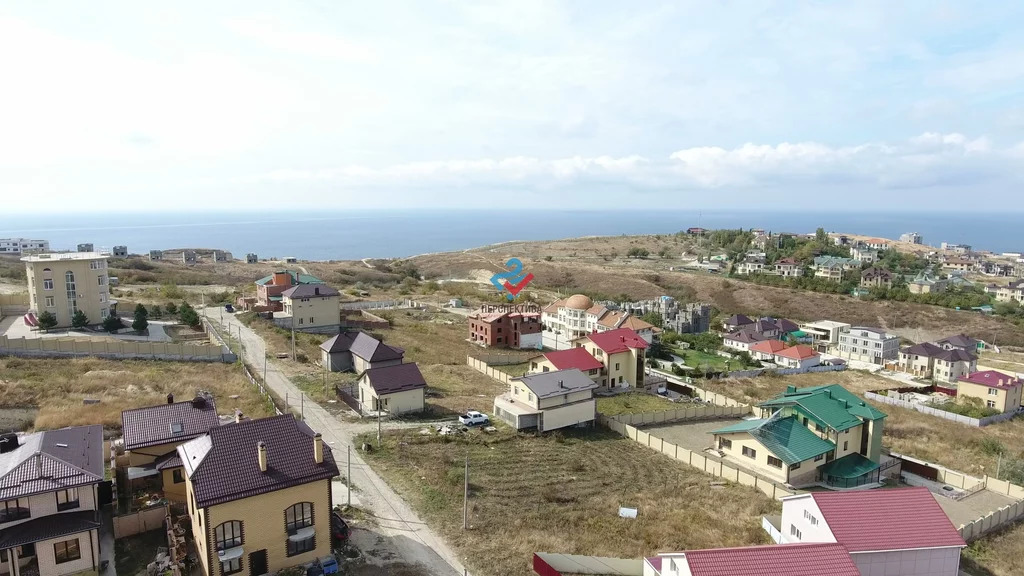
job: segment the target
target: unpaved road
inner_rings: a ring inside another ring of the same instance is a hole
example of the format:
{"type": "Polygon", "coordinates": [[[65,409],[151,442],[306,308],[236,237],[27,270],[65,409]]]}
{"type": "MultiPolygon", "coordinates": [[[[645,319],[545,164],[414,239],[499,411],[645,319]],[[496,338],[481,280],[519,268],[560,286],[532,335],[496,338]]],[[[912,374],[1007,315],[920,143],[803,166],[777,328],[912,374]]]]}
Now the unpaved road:
{"type": "MultiPolygon", "coordinates": [[[[373,530],[353,530],[353,543],[361,549],[369,563],[381,566],[381,574],[391,572],[386,566],[402,565],[402,573],[412,566],[419,567],[425,576],[455,576],[468,575],[459,559],[443,540],[422,521],[404,500],[400,497],[362,460],[353,441],[355,435],[366,430],[367,425],[342,422],[313,401],[307,399],[304,404],[304,418],[311,428],[321,433],[332,449],[342,475],[346,475],[346,456],[348,447],[352,447],[352,481],[361,507],[375,517],[373,530]]],[[[222,322],[218,309],[208,308],[200,311],[215,325],[228,329],[234,338],[239,338],[244,346],[244,356],[251,366],[262,366],[266,353],[262,339],[230,315],[225,314],[222,322]]],[[[299,398],[302,392],[288,380],[272,360],[267,360],[267,385],[281,397],[299,398]]]]}

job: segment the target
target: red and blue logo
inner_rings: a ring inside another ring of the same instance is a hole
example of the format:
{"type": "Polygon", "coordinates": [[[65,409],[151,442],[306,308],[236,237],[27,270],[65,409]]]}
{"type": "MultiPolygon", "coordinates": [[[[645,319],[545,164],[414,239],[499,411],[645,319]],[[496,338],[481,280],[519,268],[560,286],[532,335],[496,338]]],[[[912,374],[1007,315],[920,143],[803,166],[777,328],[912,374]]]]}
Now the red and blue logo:
{"type": "Polygon", "coordinates": [[[514,300],[519,293],[533,280],[534,276],[530,273],[526,273],[520,260],[516,258],[511,258],[504,264],[510,270],[497,273],[491,277],[492,284],[497,288],[499,292],[505,292],[506,298],[510,301],[514,300]]]}

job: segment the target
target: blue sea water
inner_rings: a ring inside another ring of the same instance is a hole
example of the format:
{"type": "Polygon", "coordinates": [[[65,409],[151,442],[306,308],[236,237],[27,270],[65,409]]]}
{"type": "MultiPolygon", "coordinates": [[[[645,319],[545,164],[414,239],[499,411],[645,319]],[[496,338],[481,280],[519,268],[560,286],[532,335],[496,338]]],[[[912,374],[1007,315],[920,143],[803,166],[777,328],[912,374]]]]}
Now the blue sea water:
{"type": "Polygon", "coordinates": [[[925,243],[937,246],[941,242],[964,243],[993,252],[1024,251],[1024,215],[1017,213],[881,213],[817,212],[625,210],[589,211],[497,210],[369,210],[338,212],[153,213],[0,215],[0,237],[29,237],[49,240],[53,250],[72,249],[79,243],[93,243],[97,249],[126,245],[131,253],[147,253],[150,249],[211,248],[230,250],[237,259],[252,251],[262,258],[292,256],[307,260],[328,260],[393,257],[466,249],[505,241],[557,239],[593,235],[652,234],[674,233],[696,225],[706,228],[761,228],[777,232],[809,233],[820,226],[830,231],[896,238],[902,233],[915,231],[923,235],[925,243]]]}

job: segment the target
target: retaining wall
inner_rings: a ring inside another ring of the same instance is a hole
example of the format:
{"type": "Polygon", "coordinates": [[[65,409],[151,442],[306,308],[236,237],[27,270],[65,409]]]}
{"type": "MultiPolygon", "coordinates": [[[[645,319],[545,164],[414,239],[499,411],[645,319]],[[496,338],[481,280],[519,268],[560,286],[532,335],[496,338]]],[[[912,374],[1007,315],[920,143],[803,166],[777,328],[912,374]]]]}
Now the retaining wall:
{"type": "Polygon", "coordinates": [[[503,372],[491,368],[485,363],[472,357],[467,357],[467,365],[477,371],[503,383],[508,384],[511,382],[511,376],[503,372]]]}
{"type": "Polygon", "coordinates": [[[123,359],[152,359],[203,362],[233,362],[235,357],[222,346],[212,345],[195,345],[158,342],[132,341],[103,341],[60,337],[56,338],[10,338],[0,335],[0,354],[24,357],[93,357],[123,359]]]}

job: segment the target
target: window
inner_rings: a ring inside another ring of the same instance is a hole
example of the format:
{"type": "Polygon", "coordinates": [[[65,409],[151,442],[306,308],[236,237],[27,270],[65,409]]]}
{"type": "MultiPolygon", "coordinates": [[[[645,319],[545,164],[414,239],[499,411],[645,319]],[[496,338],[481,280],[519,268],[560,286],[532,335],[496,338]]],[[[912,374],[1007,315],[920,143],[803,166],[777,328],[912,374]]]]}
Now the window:
{"type": "Polygon", "coordinates": [[[227,575],[237,573],[242,571],[241,556],[231,560],[221,562],[222,570],[222,574],[227,575]]]}
{"type": "Polygon", "coordinates": [[[620,368],[620,363],[615,363],[615,369],[617,372],[620,368]]]}
{"type": "Polygon", "coordinates": [[[821,461],[824,457],[823,453],[818,455],[814,457],[814,459],[815,462],[821,461]]]}
{"type": "Polygon", "coordinates": [[[782,468],[782,460],[770,455],[767,458],[769,465],[780,469],[782,468]]]}
{"type": "Polygon", "coordinates": [[[993,388],[990,388],[988,391],[988,395],[993,396],[998,396],[998,390],[993,388]]]}
{"type": "Polygon", "coordinates": [[[795,470],[800,468],[801,464],[802,463],[799,462],[795,463],[790,466],[790,471],[795,470]]]}
{"type": "Polygon", "coordinates": [[[731,439],[721,438],[719,440],[719,448],[722,449],[731,449],[732,447],[732,443],[731,439]]]}
{"type": "Polygon", "coordinates": [[[848,449],[848,441],[844,441],[843,446],[843,451],[847,451],[848,449]]]}
{"type": "Polygon", "coordinates": [[[94,270],[99,269],[102,267],[100,261],[91,261],[90,264],[90,268],[94,270]]]}
{"type": "Polygon", "coordinates": [[[69,313],[73,316],[77,309],[77,305],[76,300],[77,296],[74,272],[68,270],[65,275],[66,291],[66,295],[68,302],[69,313]]]}
{"type": "Polygon", "coordinates": [[[184,482],[183,474],[181,469],[173,469],[172,472],[173,484],[179,484],[184,482]]]}
{"type": "Polygon", "coordinates": [[[52,296],[46,296],[45,299],[45,307],[50,308],[56,307],[55,306],[54,297],[52,296]]]}
{"type": "Polygon", "coordinates": [[[78,508],[80,506],[79,501],[79,496],[77,487],[64,490],[60,490],[56,492],[57,502],[57,510],[61,511],[78,508]]]}
{"type": "Polygon", "coordinates": [[[809,521],[811,525],[817,525],[818,521],[816,517],[808,511],[804,509],[804,518],[808,520],[809,521]]]}
{"type": "Polygon", "coordinates": [[[315,320],[313,319],[316,317],[310,317],[309,319],[309,323],[312,324],[314,324],[315,320]]]}
{"type": "Polygon", "coordinates": [[[802,537],[802,532],[798,529],[794,526],[796,525],[791,524],[791,531],[790,529],[791,536],[795,536],[799,541],[802,537]]]}
{"type": "Polygon", "coordinates": [[[299,532],[314,525],[313,511],[313,504],[309,502],[302,502],[294,505],[285,510],[285,528],[289,537],[287,541],[287,555],[291,556],[315,550],[315,534],[310,531],[307,537],[300,539],[293,539],[297,536],[303,536],[299,532]]]}
{"type": "Polygon", "coordinates": [[[216,550],[221,551],[243,545],[243,540],[242,522],[238,521],[229,521],[218,525],[215,529],[215,540],[216,550]]]}
{"type": "Polygon", "coordinates": [[[299,318],[299,324],[303,326],[304,320],[303,318],[299,318]]]}
{"type": "Polygon", "coordinates": [[[43,280],[43,289],[48,291],[52,291],[53,289],[53,281],[51,278],[47,278],[43,280]]]}
{"type": "Polygon", "coordinates": [[[70,540],[63,541],[54,544],[54,555],[55,563],[58,564],[80,559],[81,555],[78,538],[70,540]]]}
{"type": "Polygon", "coordinates": [[[31,517],[28,498],[22,498],[20,499],[10,500],[0,503],[0,522],[9,522],[17,520],[26,519],[31,517]]]}
{"type": "Polygon", "coordinates": [[[987,407],[992,408],[996,408],[996,402],[992,400],[988,400],[986,403],[987,407]]]}
{"type": "Polygon", "coordinates": [[[821,424],[815,423],[815,430],[820,433],[826,432],[825,431],[825,429],[821,424]]]}
{"type": "Polygon", "coordinates": [[[619,376],[618,379],[618,383],[620,383],[620,385],[623,381],[623,376],[619,376]]]}
{"type": "Polygon", "coordinates": [[[528,401],[532,401],[533,399],[533,395],[532,393],[528,393],[528,401]]]}
{"type": "Polygon", "coordinates": [[[742,450],[742,454],[747,457],[754,459],[756,459],[756,450],[746,446],[743,446],[742,450]]]}
{"type": "Polygon", "coordinates": [[[107,277],[104,275],[97,277],[98,283],[101,286],[106,284],[107,277]]]}

